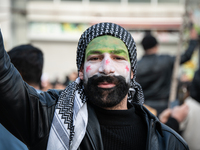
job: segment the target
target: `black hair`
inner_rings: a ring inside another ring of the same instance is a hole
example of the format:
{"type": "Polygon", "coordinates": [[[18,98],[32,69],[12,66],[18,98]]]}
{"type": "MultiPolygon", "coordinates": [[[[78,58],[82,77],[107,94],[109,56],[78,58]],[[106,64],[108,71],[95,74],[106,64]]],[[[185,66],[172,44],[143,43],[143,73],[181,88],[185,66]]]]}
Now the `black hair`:
{"type": "Polygon", "coordinates": [[[144,50],[146,50],[150,49],[154,47],[158,44],[158,42],[155,37],[150,34],[151,33],[146,33],[146,34],[143,39],[142,38],[141,45],[142,45],[144,50]]]}
{"type": "Polygon", "coordinates": [[[13,48],[9,51],[8,50],[8,54],[10,57],[11,61],[20,73],[21,74],[23,79],[29,84],[34,84],[41,85],[41,78],[43,66],[43,52],[39,49],[35,47],[30,44],[26,44],[28,45],[20,45],[13,48]]]}

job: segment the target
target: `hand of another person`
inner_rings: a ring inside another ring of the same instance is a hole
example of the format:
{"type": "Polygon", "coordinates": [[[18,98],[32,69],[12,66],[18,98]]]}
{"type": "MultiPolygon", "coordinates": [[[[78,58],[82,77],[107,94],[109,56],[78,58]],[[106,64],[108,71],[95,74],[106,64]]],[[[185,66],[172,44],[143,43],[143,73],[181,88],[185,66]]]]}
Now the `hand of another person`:
{"type": "Polygon", "coordinates": [[[197,32],[194,28],[194,27],[190,29],[190,38],[195,40],[198,39],[198,33],[197,32]]]}
{"type": "Polygon", "coordinates": [[[172,111],[169,107],[168,109],[166,109],[159,115],[159,119],[162,123],[166,123],[171,115],[172,111]]]}
{"type": "Polygon", "coordinates": [[[189,109],[188,105],[184,103],[185,104],[180,105],[182,106],[177,106],[172,109],[171,117],[175,118],[179,123],[183,121],[187,116],[189,111],[189,109]]]}

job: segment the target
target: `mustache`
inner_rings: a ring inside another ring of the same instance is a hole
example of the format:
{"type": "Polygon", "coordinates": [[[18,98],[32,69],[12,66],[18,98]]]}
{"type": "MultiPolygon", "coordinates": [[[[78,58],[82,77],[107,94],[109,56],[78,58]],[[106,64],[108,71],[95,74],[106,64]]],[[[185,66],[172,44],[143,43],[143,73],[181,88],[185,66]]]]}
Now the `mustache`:
{"type": "Polygon", "coordinates": [[[91,77],[90,77],[88,81],[89,83],[90,81],[93,85],[97,85],[98,83],[105,82],[112,83],[117,85],[118,84],[122,81],[125,81],[125,78],[122,76],[114,76],[116,75],[111,76],[101,75],[102,76],[95,75],[91,77]]]}
{"type": "Polygon", "coordinates": [[[107,75],[108,76],[104,75],[98,76],[99,75],[95,75],[91,77],[90,77],[87,82],[84,82],[84,87],[85,93],[88,98],[89,101],[95,105],[103,108],[106,107],[111,107],[115,106],[120,103],[127,94],[130,86],[128,82],[127,84],[126,81],[124,77],[123,76],[107,75]],[[116,84],[114,85],[117,85],[111,88],[102,88],[98,87],[98,85],[100,82],[104,82],[116,84]]]}

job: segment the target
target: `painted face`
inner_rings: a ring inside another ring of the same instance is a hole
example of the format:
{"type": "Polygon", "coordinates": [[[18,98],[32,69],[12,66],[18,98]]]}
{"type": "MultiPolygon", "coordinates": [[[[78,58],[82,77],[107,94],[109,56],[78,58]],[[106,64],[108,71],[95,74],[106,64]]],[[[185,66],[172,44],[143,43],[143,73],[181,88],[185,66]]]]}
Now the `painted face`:
{"type": "MultiPolygon", "coordinates": [[[[126,45],[119,39],[115,37],[107,35],[106,35],[95,38],[88,45],[85,53],[84,74],[84,80],[87,82],[89,78],[95,75],[99,76],[103,75],[107,75],[114,76],[112,75],[119,76],[123,76],[128,83],[130,80],[130,70],[131,72],[130,61],[128,51],[126,45]]],[[[113,84],[108,85],[101,83],[103,84],[98,87],[105,88],[110,88],[114,86],[113,84]]]]}
{"type": "MultiPolygon", "coordinates": [[[[126,97],[130,86],[130,63],[128,51],[124,43],[120,39],[107,35],[104,36],[101,36],[94,39],[88,44],[85,55],[85,59],[83,75],[84,87],[85,92],[90,102],[91,102],[97,106],[104,108],[113,107],[122,104],[122,100],[127,101],[126,97]]],[[[124,108],[127,107],[125,103],[124,108]]]]}

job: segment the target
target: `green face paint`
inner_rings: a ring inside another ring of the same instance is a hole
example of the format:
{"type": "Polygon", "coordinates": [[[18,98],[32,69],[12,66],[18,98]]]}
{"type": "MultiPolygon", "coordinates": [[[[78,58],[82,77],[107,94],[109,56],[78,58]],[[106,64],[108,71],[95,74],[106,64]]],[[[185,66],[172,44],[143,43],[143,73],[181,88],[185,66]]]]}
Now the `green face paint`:
{"type": "Polygon", "coordinates": [[[103,35],[105,36],[101,36],[94,39],[89,43],[86,49],[85,62],[89,56],[92,55],[100,55],[104,53],[107,53],[119,56],[119,57],[123,57],[125,59],[129,62],[130,62],[128,51],[128,50],[125,44],[119,39],[115,37],[107,35],[103,35]]]}
{"type": "Polygon", "coordinates": [[[84,82],[87,82],[89,78],[95,75],[97,75],[101,76],[102,74],[120,76],[124,77],[127,83],[130,82],[130,75],[131,67],[128,50],[125,44],[120,39],[108,35],[104,35],[96,38],[91,41],[88,45],[86,50],[84,66],[84,82]]]}

